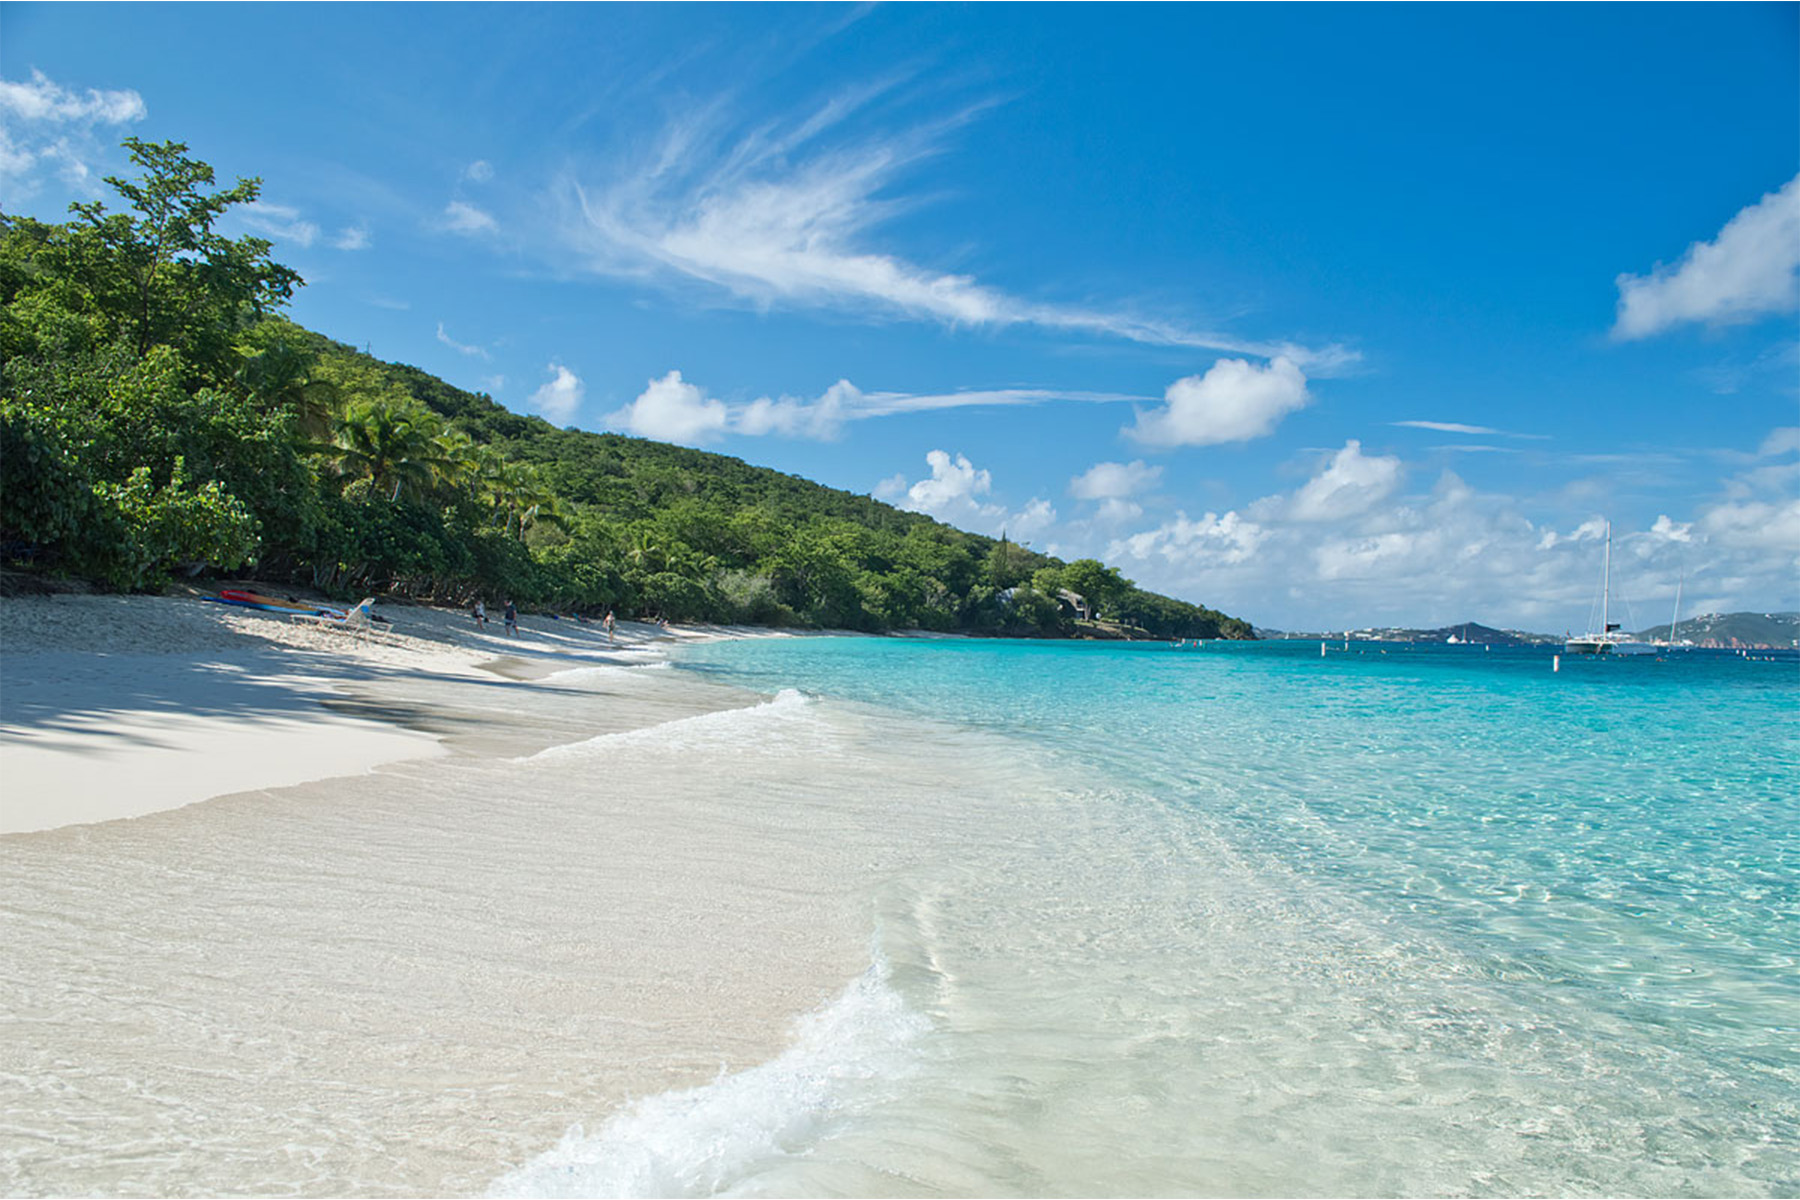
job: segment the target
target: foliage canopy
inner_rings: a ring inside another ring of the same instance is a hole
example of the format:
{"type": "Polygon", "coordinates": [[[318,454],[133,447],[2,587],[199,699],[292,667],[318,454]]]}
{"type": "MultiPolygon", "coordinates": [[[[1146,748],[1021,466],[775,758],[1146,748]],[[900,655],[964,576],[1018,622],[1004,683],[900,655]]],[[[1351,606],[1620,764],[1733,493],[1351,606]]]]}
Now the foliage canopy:
{"type": "Polygon", "coordinates": [[[77,203],[65,225],[0,215],[0,556],[11,562],[81,576],[118,589],[156,588],[176,574],[247,568],[265,581],[306,583],[336,594],[384,593],[451,603],[507,598],[550,609],[883,631],[903,628],[1064,637],[1078,630],[1065,593],[1082,596],[1100,617],[1161,637],[1250,637],[1244,621],[1140,589],[1095,559],[1070,563],[722,455],[615,435],[554,428],[408,366],[381,362],[298,326],[278,315],[302,279],[271,259],[267,240],[218,234],[218,218],[259,195],[255,178],[222,189],[182,143],[125,142],[140,178],[108,178],[126,210],[77,203]]]}

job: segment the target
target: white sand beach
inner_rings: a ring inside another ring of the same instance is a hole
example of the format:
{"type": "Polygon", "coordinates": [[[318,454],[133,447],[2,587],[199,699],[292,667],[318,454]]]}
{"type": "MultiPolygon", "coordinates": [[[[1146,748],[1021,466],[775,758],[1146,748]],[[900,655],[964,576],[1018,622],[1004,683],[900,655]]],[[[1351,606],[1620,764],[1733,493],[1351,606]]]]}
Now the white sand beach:
{"type": "Polygon", "coordinates": [[[901,747],[881,748],[872,729],[789,719],[808,706],[709,684],[657,666],[660,645],[741,631],[621,624],[613,644],[599,626],[523,615],[518,638],[449,610],[382,605],[392,625],[363,636],[184,597],[48,596],[0,603],[0,938],[0,1011],[11,1015],[0,1055],[0,1194],[477,1194],[580,1122],[596,1123],[635,1097],[700,1083],[778,1054],[796,1017],[833,997],[869,965],[867,882],[902,859],[931,852],[943,780],[898,781],[901,747]],[[830,784],[795,776],[796,765],[836,759],[830,784]]]}
{"type": "Polygon", "coordinates": [[[527,615],[516,638],[505,633],[497,614],[482,628],[466,612],[421,606],[379,607],[389,622],[364,635],[270,613],[172,597],[61,595],[0,600],[0,835],[139,816],[231,793],[353,774],[383,763],[444,752],[438,735],[361,710],[348,697],[357,685],[407,675],[444,681],[540,676],[582,664],[642,662],[674,641],[761,633],[720,628],[662,629],[646,623],[620,622],[611,642],[598,624],[527,615]]]}

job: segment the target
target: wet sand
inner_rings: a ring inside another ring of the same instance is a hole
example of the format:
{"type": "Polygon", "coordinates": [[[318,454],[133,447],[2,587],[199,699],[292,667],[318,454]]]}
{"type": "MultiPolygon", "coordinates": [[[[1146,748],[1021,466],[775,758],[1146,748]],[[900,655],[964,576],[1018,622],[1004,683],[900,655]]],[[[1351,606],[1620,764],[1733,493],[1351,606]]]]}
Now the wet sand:
{"type": "Polygon", "coordinates": [[[444,610],[392,608],[392,632],[361,638],[176,598],[58,597],[6,601],[0,657],[0,937],[8,946],[0,971],[0,1194],[477,1194],[578,1123],[602,1120],[634,1097],[696,1084],[778,1054],[796,1017],[832,997],[868,965],[867,881],[907,822],[872,821],[843,804],[893,771],[788,714],[799,708],[657,667],[655,648],[681,637],[730,635],[623,624],[613,645],[598,627],[527,619],[519,639],[444,610]],[[836,755],[837,771],[809,781],[806,764],[836,755]]]}

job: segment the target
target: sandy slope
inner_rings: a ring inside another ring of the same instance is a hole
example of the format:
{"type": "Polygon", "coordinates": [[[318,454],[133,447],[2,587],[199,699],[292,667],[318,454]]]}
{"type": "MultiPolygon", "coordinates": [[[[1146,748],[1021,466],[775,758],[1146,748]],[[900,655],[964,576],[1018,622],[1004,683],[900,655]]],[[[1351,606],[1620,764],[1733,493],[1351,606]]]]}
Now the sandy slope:
{"type": "Polygon", "coordinates": [[[671,631],[622,622],[612,643],[598,625],[526,615],[518,637],[507,636],[497,618],[478,628],[466,612],[424,607],[378,606],[392,624],[366,635],[184,597],[61,595],[0,600],[0,835],[143,815],[220,795],[363,772],[377,764],[441,752],[437,730],[401,727],[377,706],[341,703],[362,685],[419,680],[529,679],[582,663],[645,661],[676,640],[728,635],[718,627],[671,631]]]}

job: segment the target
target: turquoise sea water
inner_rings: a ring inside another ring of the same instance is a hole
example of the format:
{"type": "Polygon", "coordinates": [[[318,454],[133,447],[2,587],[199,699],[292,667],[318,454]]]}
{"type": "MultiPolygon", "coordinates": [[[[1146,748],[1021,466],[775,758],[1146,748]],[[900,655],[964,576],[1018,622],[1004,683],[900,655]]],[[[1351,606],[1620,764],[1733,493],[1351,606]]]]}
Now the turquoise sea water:
{"type": "Polygon", "coordinates": [[[1551,663],[1549,651],[1305,643],[1164,645],[778,638],[686,649],[682,668],[769,693],[797,688],[810,720],[859,723],[923,762],[954,741],[983,821],[926,864],[887,877],[871,864],[870,972],[806,1024],[782,1059],[695,1091],[651,1098],[599,1131],[572,1131],[559,1148],[499,1184],[499,1191],[778,1194],[1423,1194],[1800,1195],[1800,665],[1716,654],[1551,663]]]}

